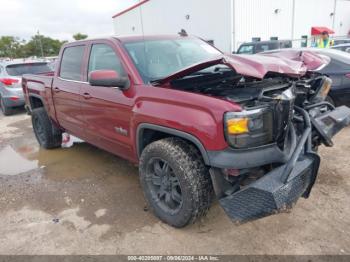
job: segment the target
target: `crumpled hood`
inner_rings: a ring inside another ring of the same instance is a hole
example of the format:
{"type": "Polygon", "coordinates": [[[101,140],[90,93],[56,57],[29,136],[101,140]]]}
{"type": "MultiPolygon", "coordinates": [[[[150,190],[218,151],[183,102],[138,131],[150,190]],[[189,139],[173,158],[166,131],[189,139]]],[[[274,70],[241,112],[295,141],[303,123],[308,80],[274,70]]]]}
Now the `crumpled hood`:
{"type": "Polygon", "coordinates": [[[329,62],[326,57],[317,55],[311,52],[303,51],[294,51],[290,50],[287,54],[277,53],[260,54],[250,55],[225,55],[187,67],[164,78],[152,81],[152,84],[157,85],[162,85],[168,83],[173,80],[183,77],[212,66],[222,64],[231,68],[240,75],[262,79],[265,77],[267,73],[274,73],[285,74],[291,77],[299,77],[305,75],[306,71],[314,70],[329,62]]]}
{"type": "Polygon", "coordinates": [[[284,60],[285,61],[290,60],[300,62],[302,62],[305,67],[306,67],[308,71],[313,71],[317,70],[321,67],[325,66],[330,62],[330,58],[327,56],[322,55],[315,53],[312,49],[305,51],[307,50],[287,49],[281,49],[279,50],[274,50],[266,53],[262,53],[261,56],[273,57],[284,60]]]}

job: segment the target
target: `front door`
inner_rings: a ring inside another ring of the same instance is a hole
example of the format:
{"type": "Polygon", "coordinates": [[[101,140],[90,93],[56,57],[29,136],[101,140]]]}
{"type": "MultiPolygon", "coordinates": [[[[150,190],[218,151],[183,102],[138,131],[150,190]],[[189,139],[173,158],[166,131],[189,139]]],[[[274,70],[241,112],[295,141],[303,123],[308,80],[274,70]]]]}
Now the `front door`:
{"type": "MultiPolygon", "coordinates": [[[[85,131],[91,143],[113,153],[128,159],[132,159],[132,147],[130,129],[130,121],[134,97],[133,96],[133,85],[128,90],[124,91],[116,87],[91,86],[88,82],[82,88],[82,110],[84,117],[85,125],[85,131]]],[[[91,71],[100,70],[113,70],[117,72],[119,76],[128,76],[122,64],[118,54],[112,43],[100,43],[96,42],[91,45],[90,54],[87,71],[88,75],[91,71]]]]}

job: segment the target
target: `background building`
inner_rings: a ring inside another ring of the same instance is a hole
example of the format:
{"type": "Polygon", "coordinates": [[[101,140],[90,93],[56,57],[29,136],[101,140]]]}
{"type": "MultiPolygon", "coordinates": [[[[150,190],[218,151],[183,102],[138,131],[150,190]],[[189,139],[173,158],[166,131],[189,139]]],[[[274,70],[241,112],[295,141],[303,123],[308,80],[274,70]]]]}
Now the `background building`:
{"type": "Polygon", "coordinates": [[[281,39],[294,39],[293,45],[300,45],[300,38],[311,35],[311,26],[323,26],[335,30],[334,36],[346,36],[350,29],[350,0],[344,0],[175,0],[143,0],[137,4],[113,16],[115,33],[119,35],[150,34],[174,34],[184,29],[190,34],[199,36],[204,39],[213,41],[216,46],[223,51],[230,52],[236,50],[242,42],[252,41],[252,38],[259,38],[263,40],[269,40],[272,36],[281,39]]]}

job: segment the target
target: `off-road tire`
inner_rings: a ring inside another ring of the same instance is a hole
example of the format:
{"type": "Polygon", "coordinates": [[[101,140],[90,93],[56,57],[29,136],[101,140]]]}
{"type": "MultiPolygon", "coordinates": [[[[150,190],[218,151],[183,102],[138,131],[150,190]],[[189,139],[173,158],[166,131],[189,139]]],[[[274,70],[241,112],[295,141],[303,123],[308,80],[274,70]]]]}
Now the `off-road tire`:
{"type": "Polygon", "coordinates": [[[213,188],[208,169],[205,165],[202,158],[197,149],[197,148],[181,139],[172,137],[156,141],[148,145],[143,151],[141,155],[139,169],[141,185],[150,209],[159,219],[168,224],[175,227],[180,228],[192,223],[207,213],[213,198],[213,188]],[[153,194],[148,183],[147,185],[148,168],[149,162],[156,158],[160,158],[165,160],[169,164],[181,187],[182,199],[182,204],[176,213],[164,211],[159,204],[160,201],[153,194]]]}
{"type": "Polygon", "coordinates": [[[9,107],[6,106],[3,100],[4,99],[0,97],[0,106],[2,113],[6,116],[12,115],[13,113],[13,109],[9,107]]]}
{"type": "Polygon", "coordinates": [[[47,114],[45,110],[45,108],[41,107],[42,108],[37,108],[32,110],[32,123],[35,135],[41,147],[45,148],[46,149],[51,149],[60,147],[62,142],[62,133],[58,128],[53,125],[47,114]]]}

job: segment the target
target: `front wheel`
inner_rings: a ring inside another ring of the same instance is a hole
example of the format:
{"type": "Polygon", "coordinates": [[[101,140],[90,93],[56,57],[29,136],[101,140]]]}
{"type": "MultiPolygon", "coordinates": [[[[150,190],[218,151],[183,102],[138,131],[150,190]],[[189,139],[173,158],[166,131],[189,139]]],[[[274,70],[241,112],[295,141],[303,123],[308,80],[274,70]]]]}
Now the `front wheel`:
{"type": "Polygon", "coordinates": [[[51,149],[60,147],[62,142],[62,134],[60,130],[56,127],[53,125],[46,112],[44,108],[40,107],[42,108],[33,109],[32,114],[32,123],[35,135],[40,145],[41,146],[46,149],[51,149]]]}
{"type": "Polygon", "coordinates": [[[200,217],[205,215],[210,206],[213,190],[208,169],[204,164],[202,158],[195,147],[178,138],[167,138],[154,142],[147,146],[142,153],[139,166],[141,184],[147,201],[151,209],[157,217],[166,223],[175,227],[183,227],[193,222],[200,217]]]}

